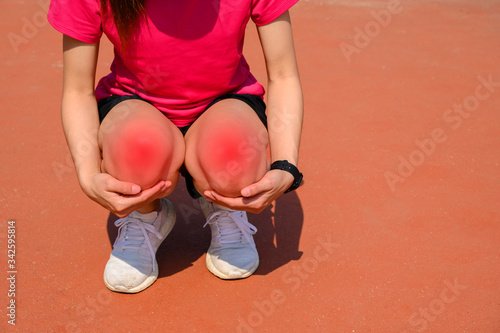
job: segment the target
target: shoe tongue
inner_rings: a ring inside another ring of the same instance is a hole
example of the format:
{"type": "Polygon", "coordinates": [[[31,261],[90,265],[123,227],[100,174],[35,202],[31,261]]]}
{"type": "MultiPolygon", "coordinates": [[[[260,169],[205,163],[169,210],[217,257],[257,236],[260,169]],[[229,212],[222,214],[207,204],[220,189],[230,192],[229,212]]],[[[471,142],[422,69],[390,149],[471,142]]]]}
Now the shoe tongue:
{"type": "Polygon", "coordinates": [[[142,214],[136,211],[135,211],[129,215],[132,217],[137,218],[144,222],[149,223],[153,223],[157,217],[159,212],[155,211],[146,214],[142,214]]]}
{"type": "Polygon", "coordinates": [[[227,241],[240,241],[242,238],[242,233],[240,229],[232,217],[228,214],[229,215],[222,216],[219,221],[219,229],[223,238],[227,241]]]}

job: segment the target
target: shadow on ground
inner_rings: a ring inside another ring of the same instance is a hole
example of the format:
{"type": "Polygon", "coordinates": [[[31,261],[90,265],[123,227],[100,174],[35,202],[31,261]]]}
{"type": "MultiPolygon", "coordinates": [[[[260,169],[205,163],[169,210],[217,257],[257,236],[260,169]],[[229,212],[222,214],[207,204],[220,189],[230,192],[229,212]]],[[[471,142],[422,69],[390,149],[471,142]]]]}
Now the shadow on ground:
{"type": "MultiPolygon", "coordinates": [[[[301,203],[296,193],[292,192],[278,198],[274,204],[274,215],[271,207],[266,208],[263,212],[257,215],[249,213],[249,221],[258,228],[258,232],[254,237],[260,257],[260,265],[254,275],[266,275],[293,260],[298,260],[303,253],[298,250],[300,237],[304,218],[301,203]]],[[[192,266],[194,262],[204,255],[210,244],[210,227],[203,228],[205,219],[198,203],[190,197],[184,185],[180,182],[175,192],[169,196],[169,200],[173,202],[176,209],[177,216],[176,223],[172,231],[160,247],[157,253],[157,258],[160,270],[159,278],[170,276],[192,266]]],[[[118,229],[113,223],[118,219],[114,214],[110,213],[106,224],[111,247],[116,237],[118,229]]]]}

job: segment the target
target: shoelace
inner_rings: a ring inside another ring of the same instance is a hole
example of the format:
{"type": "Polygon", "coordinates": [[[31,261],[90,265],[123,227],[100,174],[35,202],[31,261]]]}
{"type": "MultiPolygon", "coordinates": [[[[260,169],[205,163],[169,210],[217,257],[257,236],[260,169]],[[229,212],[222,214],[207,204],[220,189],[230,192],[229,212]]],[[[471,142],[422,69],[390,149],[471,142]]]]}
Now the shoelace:
{"type": "Polygon", "coordinates": [[[159,239],[162,239],[163,236],[155,229],[153,225],[142,221],[136,218],[126,217],[127,218],[120,219],[115,222],[115,226],[119,227],[118,235],[116,239],[115,246],[120,238],[121,233],[124,232],[124,236],[121,245],[123,249],[133,249],[137,250],[141,248],[145,247],[144,240],[146,241],[146,245],[149,249],[150,252],[153,259],[153,268],[155,261],[155,253],[152,246],[151,242],[148,236],[148,231],[154,235],[159,239]]]}
{"type": "Polygon", "coordinates": [[[229,244],[240,243],[242,239],[242,235],[249,243],[253,243],[250,235],[257,233],[257,228],[248,222],[246,219],[242,218],[243,212],[237,211],[232,211],[220,210],[209,215],[205,224],[204,227],[208,224],[216,224],[219,231],[218,236],[216,240],[221,244],[229,244]]]}

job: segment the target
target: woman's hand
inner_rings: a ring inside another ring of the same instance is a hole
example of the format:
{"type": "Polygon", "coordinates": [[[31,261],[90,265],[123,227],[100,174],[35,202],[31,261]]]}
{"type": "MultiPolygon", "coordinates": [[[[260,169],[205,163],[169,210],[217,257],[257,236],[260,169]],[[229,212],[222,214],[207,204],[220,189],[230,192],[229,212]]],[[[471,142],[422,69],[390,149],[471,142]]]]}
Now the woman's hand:
{"type": "Polygon", "coordinates": [[[108,174],[104,173],[98,173],[89,177],[89,178],[82,187],[83,191],[93,200],[117,216],[122,218],[141,207],[155,200],[166,196],[173,184],[169,181],[160,181],[150,188],[145,190],[141,190],[140,186],[130,183],[120,181],[108,174]]]}
{"type": "Polygon", "coordinates": [[[203,192],[208,201],[236,210],[241,210],[253,213],[260,213],[282,194],[292,185],[294,178],[289,172],[281,170],[270,170],[257,182],[246,187],[241,190],[241,197],[232,198],[230,197],[226,197],[213,190],[203,192]]]}

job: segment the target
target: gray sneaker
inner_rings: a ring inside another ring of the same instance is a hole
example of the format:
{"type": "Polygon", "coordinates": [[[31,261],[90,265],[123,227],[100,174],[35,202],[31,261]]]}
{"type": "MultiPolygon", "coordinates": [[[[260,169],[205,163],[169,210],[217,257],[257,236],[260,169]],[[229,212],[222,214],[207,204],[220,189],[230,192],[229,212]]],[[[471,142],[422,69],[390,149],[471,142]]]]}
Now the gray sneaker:
{"type": "Polygon", "coordinates": [[[114,223],[119,228],[118,235],[113,246],[113,250],[105,268],[104,275],[104,281],[109,290],[126,293],[137,293],[147,288],[155,282],[158,276],[158,265],[156,259],[156,252],[162,242],[171,231],[175,223],[175,211],[171,202],[166,199],[160,199],[160,209],[155,220],[149,223],[145,222],[134,216],[134,213],[124,218],[118,220],[114,223]]]}
{"type": "Polygon", "coordinates": [[[248,277],[254,273],[259,264],[259,259],[257,250],[252,235],[257,232],[257,228],[248,222],[246,212],[223,209],[221,207],[207,201],[201,197],[199,201],[207,221],[204,226],[210,225],[212,236],[211,243],[206,256],[206,263],[208,270],[216,276],[222,279],[238,279],[248,277]]]}

